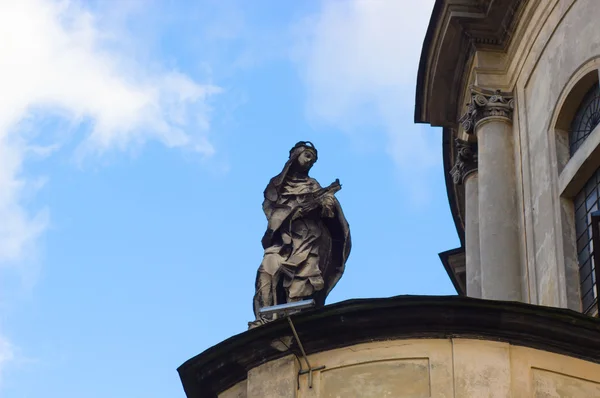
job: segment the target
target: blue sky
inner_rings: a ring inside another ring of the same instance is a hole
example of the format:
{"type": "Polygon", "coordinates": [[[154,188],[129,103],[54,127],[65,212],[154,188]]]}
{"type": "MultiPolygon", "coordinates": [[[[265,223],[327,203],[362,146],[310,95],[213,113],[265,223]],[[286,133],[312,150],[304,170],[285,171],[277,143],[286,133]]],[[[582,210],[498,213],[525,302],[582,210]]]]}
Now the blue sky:
{"type": "Polygon", "coordinates": [[[225,338],[244,331],[253,316],[251,304],[256,270],[263,256],[260,242],[266,223],[261,209],[262,193],[269,179],[281,170],[290,148],[299,140],[311,140],[320,152],[311,174],[325,186],[338,177],[344,188],[337,194],[351,226],[353,246],[345,275],[328,299],[329,303],[354,298],[392,296],[402,294],[455,294],[436,253],[459,245],[447,203],[442,167],[440,130],[413,124],[415,76],[422,43],[433,1],[244,1],[240,0],[91,2],[24,0],[0,3],[0,33],[9,39],[0,43],[0,201],[0,394],[3,398],[40,397],[184,397],[176,369],[184,361],[225,338]]]}

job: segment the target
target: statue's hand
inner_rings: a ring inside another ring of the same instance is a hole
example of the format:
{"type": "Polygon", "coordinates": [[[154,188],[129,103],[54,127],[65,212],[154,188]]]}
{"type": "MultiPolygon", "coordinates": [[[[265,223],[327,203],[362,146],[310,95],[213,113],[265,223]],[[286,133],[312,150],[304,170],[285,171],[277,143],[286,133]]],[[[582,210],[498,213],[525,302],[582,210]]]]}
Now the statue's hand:
{"type": "Polygon", "coordinates": [[[334,216],[334,212],[335,202],[333,195],[334,194],[327,194],[322,198],[321,205],[321,215],[324,217],[328,217],[330,218],[334,216]]]}

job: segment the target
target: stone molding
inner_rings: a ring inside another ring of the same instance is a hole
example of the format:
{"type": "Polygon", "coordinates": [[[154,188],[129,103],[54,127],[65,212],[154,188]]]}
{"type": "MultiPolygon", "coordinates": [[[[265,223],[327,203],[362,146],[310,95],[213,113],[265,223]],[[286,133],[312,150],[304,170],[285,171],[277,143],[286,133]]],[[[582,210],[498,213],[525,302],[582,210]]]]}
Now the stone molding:
{"type": "Polygon", "coordinates": [[[499,90],[494,91],[490,91],[477,88],[471,86],[471,98],[466,113],[458,120],[467,134],[474,134],[476,125],[485,118],[492,117],[498,117],[506,119],[508,122],[512,122],[514,106],[514,98],[512,93],[503,92],[499,90]]]}
{"type": "MultiPolygon", "coordinates": [[[[507,57],[521,42],[521,36],[527,23],[538,8],[530,5],[543,0],[503,0],[499,1],[481,0],[464,0],[458,1],[436,0],[433,9],[429,25],[425,37],[418,70],[415,110],[415,122],[420,123],[425,122],[435,126],[444,126],[454,123],[462,115],[455,113],[461,110],[458,103],[465,86],[470,83],[469,74],[472,69],[476,51],[492,52],[498,60],[502,59],[502,65],[495,65],[493,72],[495,79],[498,74],[508,77],[513,75],[507,70],[506,60],[520,57],[507,57]],[[438,67],[441,65],[454,65],[458,67],[438,67]],[[496,70],[498,66],[503,70],[496,70]]],[[[513,87],[507,83],[501,87],[513,87]]]]}
{"type": "MultiPolygon", "coordinates": [[[[368,342],[423,338],[436,339],[446,339],[459,336],[463,338],[498,341],[564,355],[600,364],[600,320],[571,310],[514,302],[478,299],[456,296],[400,296],[386,299],[361,299],[349,300],[293,315],[294,323],[307,355],[368,342]]],[[[181,365],[178,370],[187,398],[217,398],[219,394],[248,377],[248,371],[266,363],[289,355],[290,351],[282,352],[273,347],[272,343],[292,334],[287,321],[282,318],[232,337],[212,347],[181,365]]],[[[301,356],[297,343],[290,347],[292,353],[301,356]]]]}
{"type": "Polygon", "coordinates": [[[466,141],[457,138],[455,141],[455,148],[456,158],[453,166],[450,171],[454,184],[463,184],[467,176],[477,171],[477,144],[466,141]]]}

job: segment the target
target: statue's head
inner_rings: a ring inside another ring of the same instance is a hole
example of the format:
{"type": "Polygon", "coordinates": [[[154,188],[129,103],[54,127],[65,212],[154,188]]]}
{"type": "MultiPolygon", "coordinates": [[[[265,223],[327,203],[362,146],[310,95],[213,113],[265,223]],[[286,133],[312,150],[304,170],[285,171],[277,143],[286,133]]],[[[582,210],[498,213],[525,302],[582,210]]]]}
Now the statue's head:
{"type": "Polygon", "coordinates": [[[294,167],[298,168],[300,170],[304,171],[308,171],[314,164],[317,160],[317,150],[311,142],[307,141],[301,141],[296,144],[290,151],[290,158],[293,162],[294,167]]]}

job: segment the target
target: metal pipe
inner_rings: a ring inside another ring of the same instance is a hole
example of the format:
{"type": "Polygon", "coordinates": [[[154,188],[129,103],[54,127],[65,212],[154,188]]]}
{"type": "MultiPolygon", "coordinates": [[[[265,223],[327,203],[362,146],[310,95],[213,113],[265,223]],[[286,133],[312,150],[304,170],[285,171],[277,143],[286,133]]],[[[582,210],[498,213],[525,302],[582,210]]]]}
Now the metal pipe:
{"type": "Polygon", "coordinates": [[[297,332],[291,319],[291,317],[287,317],[288,323],[289,323],[295,338],[298,343],[300,349],[302,354],[304,357],[308,368],[311,368],[310,364],[307,357],[302,344],[298,336],[297,332]]]}

